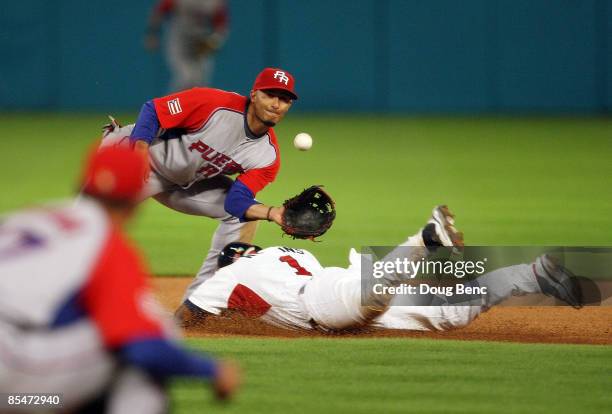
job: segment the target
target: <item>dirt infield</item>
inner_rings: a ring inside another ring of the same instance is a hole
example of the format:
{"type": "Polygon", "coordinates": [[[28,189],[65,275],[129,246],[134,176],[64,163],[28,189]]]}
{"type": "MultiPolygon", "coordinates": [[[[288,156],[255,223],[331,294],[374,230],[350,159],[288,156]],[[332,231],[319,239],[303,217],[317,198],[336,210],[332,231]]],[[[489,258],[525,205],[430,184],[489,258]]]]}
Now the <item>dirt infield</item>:
{"type": "MultiPolygon", "coordinates": [[[[541,343],[612,344],[612,306],[608,305],[599,307],[586,307],[580,310],[567,307],[551,306],[523,306],[519,307],[499,306],[482,315],[466,328],[445,332],[419,332],[379,330],[340,335],[340,337],[402,337],[471,340],[541,343]]],[[[187,336],[216,336],[239,335],[286,337],[323,336],[315,332],[307,332],[289,331],[269,326],[258,321],[243,319],[216,318],[215,320],[208,320],[206,326],[187,332],[187,336]]],[[[155,292],[160,302],[169,312],[173,312],[179,303],[185,288],[191,279],[182,277],[156,277],[154,281],[155,292]]]]}

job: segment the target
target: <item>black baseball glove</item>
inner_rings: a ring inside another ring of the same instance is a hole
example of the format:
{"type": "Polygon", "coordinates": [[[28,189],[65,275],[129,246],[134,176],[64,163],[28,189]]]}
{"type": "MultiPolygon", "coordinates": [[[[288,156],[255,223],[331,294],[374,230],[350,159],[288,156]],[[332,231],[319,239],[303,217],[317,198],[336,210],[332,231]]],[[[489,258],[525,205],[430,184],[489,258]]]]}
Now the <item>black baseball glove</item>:
{"type": "Polygon", "coordinates": [[[323,235],[331,226],[336,215],[335,208],[335,204],[331,197],[321,188],[322,186],[315,185],[306,189],[299,194],[287,200],[283,204],[284,210],[282,218],[282,228],[284,232],[294,238],[307,239],[313,240],[317,237],[323,235]]]}

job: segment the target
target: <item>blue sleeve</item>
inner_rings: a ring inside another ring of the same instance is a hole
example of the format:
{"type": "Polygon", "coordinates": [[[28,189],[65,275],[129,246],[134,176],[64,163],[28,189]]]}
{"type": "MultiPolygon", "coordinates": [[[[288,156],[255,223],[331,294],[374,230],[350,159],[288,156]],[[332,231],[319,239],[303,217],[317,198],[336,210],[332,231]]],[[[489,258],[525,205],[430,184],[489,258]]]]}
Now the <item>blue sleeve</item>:
{"type": "Polygon", "coordinates": [[[142,107],[134,128],[131,134],[131,141],[142,140],[150,144],[157,134],[159,130],[160,126],[159,120],[152,100],[148,100],[142,107]]]}
{"type": "Polygon", "coordinates": [[[119,351],[119,356],[124,362],[142,369],[156,378],[162,379],[168,377],[181,376],[198,377],[204,379],[210,379],[216,376],[217,370],[216,363],[212,360],[188,351],[169,341],[161,338],[154,338],[134,341],[122,346],[119,351]]]}
{"type": "Polygon", "coordinates": [[[244,184],[238,180],[236,180],[230,189],[226,197],[224,207],[225,211],[234,216],[240,219],[241,222],[247,221],[244,216],[249,207],[255,204],[260,204],[254,198],[253,192],[244,184]]]}

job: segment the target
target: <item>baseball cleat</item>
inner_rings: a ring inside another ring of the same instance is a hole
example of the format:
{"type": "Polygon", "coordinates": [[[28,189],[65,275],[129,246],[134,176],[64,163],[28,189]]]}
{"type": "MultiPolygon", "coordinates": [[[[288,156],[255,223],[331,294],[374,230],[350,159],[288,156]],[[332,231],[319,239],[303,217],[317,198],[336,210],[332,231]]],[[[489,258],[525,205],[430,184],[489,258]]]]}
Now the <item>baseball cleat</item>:
{"type": "Polygon", "coordinates": [[[454,216],[450,211],[446,205],[441,205],[434,208],[432,212],[432,216],[425,227],[422,232],[423,239],[427,247],[445,246],[448,247],[463,247],[464,245],[463,233],[458,231],[454,225],[455,221],[454,216]]]}
{"type": "Polygon", "coordinates": [[[554,297],[578,309],[582,307],[582,293],[576,277],[571,271],[558,262],[551,256],[544,254],[536,259],[536,263],[532,266],[537,281],[543,294],[554,297]],[[539,273],[537,272],[538,262],[542,271],[539,273]]]}
{"type": "Polygon", "coordinates": [[[113,116],[109,115],[108,116],[110,123],[106,124],[102,127],[103,135],[102,133],[102,138],[104,138],[110,134],[118,130],[123,127],[116,121],[116,120],[113,116]]]}

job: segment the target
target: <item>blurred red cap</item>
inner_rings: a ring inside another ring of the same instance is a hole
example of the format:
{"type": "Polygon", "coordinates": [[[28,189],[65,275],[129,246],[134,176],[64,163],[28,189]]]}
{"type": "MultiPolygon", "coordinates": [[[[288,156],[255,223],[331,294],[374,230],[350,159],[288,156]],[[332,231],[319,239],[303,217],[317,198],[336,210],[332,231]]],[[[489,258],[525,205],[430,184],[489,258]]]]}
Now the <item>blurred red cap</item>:
{"type": "Polygon", "coordinates": [[[299,98],[295,92],[295,81],[293,76],[288,72],[278,68],[264,68],[258,75],[255,81],[252,90],[267,90],[274,89],[286,91],[295,101],[299,98]]]}
{"type": "Polygon", "coordinates": [[[119,201],[136,202],[143,188],[149,170],[148,153],[121,146],[110,146],[92,150],[88,158],[83,173],[82,182],[83,192],[92,196],[119,201]]]}

